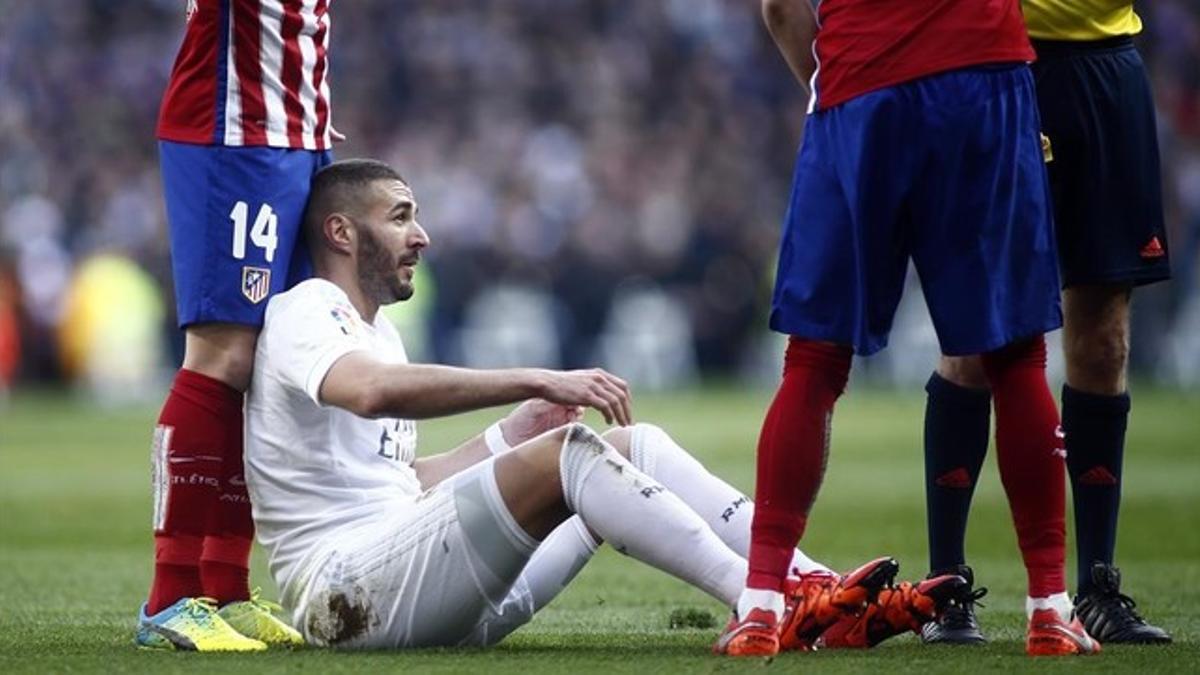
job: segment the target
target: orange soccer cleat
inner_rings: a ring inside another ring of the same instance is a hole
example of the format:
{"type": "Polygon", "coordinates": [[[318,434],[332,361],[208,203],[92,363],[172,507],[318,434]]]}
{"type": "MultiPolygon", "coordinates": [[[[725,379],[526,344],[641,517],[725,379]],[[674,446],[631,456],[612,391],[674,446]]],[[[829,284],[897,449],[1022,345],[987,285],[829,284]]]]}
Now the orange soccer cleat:
{"type": "Polygon", "coordinates": [[[925,623],[934,619],[950,604],[970,591],[967,581],[959,575],[942,575],[914,584],[907,582],[880,590],[875,600],[860,613],[842,617],[820,636],[816,646],[824,648],[867,648],[906,631],[918,632],[925,623]]]}
{"type": "Polygon", "coordinates": [[[781,650],[775,612],[756,608],[750,611],[744,619],[738,619],[736,612],[712,649],[714,653],[732,656],[774,656],[781,650]]]}
{"type": "Polygon", "coordinates": [[[1083,655],[1099,653],[1101,649],[1100,643],[1091,638],[1077,617],[1072,615],[1070,622],[1064,621],[1055,609],[1036,609],[1029,622],[1026,643],[1026,653],[1032,656],[1083,655]]]}
{"type": "Polygon", "coordinates": [[[898,569],[898,563],[890,557],[883,557],[871,561],[840,578],[834,574],[815,573],[802,576],[799,580],[790,579],[786,588],[787,606],[780,624],[779,641],[781,650],[811,650],[816,641],[826,630],[846,617],[853,617],[864,611],[879,592],[892,582],[898,569]]]}

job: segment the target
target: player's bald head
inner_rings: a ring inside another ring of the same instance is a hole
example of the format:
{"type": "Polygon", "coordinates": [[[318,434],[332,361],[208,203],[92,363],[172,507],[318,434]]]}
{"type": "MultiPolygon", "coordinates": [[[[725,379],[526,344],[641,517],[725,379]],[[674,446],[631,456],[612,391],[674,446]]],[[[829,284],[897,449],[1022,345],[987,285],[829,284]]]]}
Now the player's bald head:
{"type": "Polygon", "coordinates": [[[332,215],[340,213],[353,217],[361,215],[364,209],[368,208],[377,185],[380,181],[395,182],[408,186],[407,181],[394,169],[385,163],[371,159],[348,159],[335,162],[320,170],[313,178],[304,219],[304,229],[309,245],[314,251],[318,250],[323,239],[323,222],[332,215]]]}

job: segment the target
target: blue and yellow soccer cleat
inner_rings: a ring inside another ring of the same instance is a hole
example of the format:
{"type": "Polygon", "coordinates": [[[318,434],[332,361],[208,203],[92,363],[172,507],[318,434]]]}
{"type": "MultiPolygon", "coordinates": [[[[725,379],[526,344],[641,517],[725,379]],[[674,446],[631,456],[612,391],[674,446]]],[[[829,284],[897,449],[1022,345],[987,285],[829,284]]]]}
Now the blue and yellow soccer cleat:
{"type": "Polygon", "coordinates": [[[294,648],[304,646],[305,642],[299,632],[277,617],[272,612],[283,609],[278,605],[260,598],[260,589],[255,588],[249,600],[231,603],[221,608],[218,613],[232,628],[242,635],[264,643],[271,648],[294,648]]]}
{"type": "Polygon", "coordinates": [[[217,612],[216,603],[212,598],[196,598],[184,598],[153,616],[147,616],[145,604],[141,609],[135,643],[139,648],[207,652],[241,652],[264,651],[268,646],[262,641],[245,637],[229,625],[217,612]]]}

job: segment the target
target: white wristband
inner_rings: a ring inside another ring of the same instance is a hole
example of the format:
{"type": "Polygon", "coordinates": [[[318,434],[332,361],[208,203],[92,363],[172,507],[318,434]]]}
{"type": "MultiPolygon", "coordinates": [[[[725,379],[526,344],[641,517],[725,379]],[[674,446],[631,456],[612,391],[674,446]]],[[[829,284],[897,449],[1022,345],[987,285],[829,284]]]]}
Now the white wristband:
{"type": "Polygon", "coordinates": [[[500,422],[498,421],[487,427],[484,433],[484,439],[485,443],[492,455],[500,455],[513,449],[507,442],[504,437],[500,422]]]}

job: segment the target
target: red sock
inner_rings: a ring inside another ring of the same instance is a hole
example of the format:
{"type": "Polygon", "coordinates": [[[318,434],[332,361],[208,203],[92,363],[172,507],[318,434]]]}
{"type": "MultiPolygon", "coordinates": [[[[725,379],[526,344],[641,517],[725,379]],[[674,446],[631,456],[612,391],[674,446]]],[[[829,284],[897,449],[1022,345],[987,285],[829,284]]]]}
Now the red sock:
{"type": "Polygon", "coordinates": [[[156,563],[147,612],[154,614],[182,598],[201,594],[199,565],[210,518],[216,504],[222,470],[224,446],[227,442],[231,422],[241,434],[242,394],[222,382],[182,368],[177,374],[159,417],[153,445],[154,487],[154,523],[156,547],[156,563]]]}
{"type": "Polygon", "coordinates": [[[204,544],[200,564],[200,575],[205,596],[214,597],[220,605],[250,599],[248,562],[253,539],[242,537],[227,537],[209,536],[204,539],[204,544]]]}
{"type": "Polygon", "coordinates": [[[764,420],[757,450],[757,477],[747,587],[781,591],[794,548],[805,528],[807,516],[822,481],[828,452],[829,428],[834,404],[846,386],[852,355],[850,348],[791,337],[787,346],[783,380],[764,420]]]}
{"type": "Polygon", "coordinates": [[[1034,339],[1010,345],[1000,350],[983,355],[983,364],[992,389],[995,408],[997,456],[1002,482],[1007,495],[1028,577],[1029,596],[1044,597],[1066,590],[1064,570],[1065,556],[1065,461],[1057,408],[1045,378],[1046,347],[1042,335],[1034,339]]]}
{"type": "Polygon", "coordinates": [[[254,532],[250,502],[245,483],[243,456],[244,438],[243,411],[239,405],[236,412],[236,420],[231,419],[227,428],[228,436],[223,446],[224,452],[220,490],[215,508],[212,512],[200,561],[200,573],[204,594],[217,600],[219,605],[249,599],[249,561],[254,532]]]}
{"type": "Polygon", "coordinates": [[[202,540],[200,536],[176,535],[155,535],[155,557],[154,580],[148,601],[147,615],[152,615],[173,604],[181,598],[202,596],[202,589],[197,561],[201,558],[202,540]]]}

